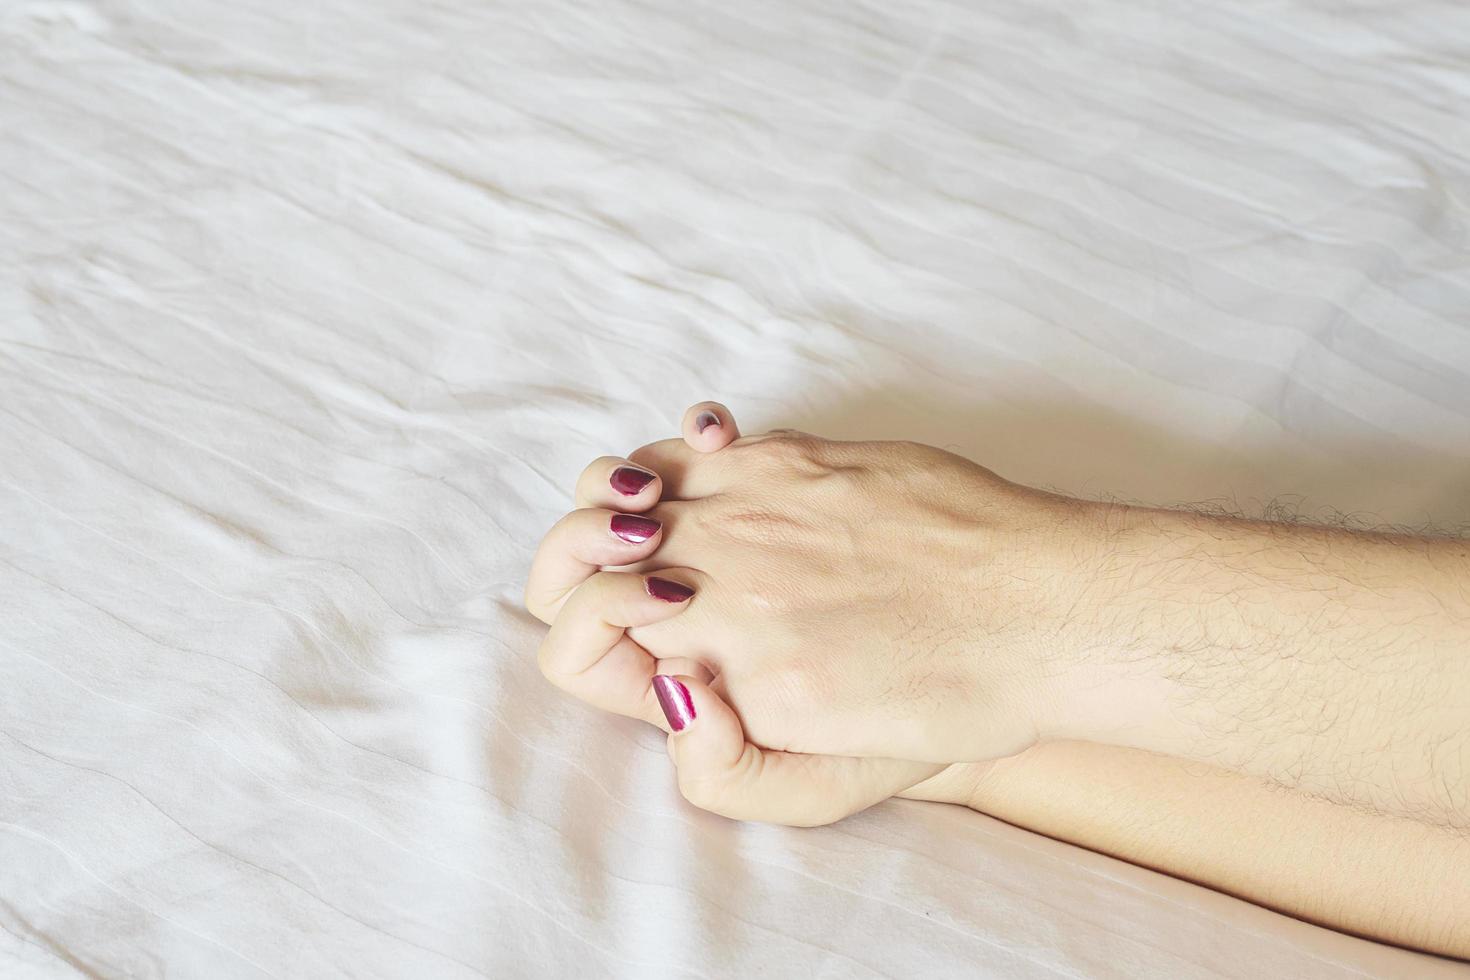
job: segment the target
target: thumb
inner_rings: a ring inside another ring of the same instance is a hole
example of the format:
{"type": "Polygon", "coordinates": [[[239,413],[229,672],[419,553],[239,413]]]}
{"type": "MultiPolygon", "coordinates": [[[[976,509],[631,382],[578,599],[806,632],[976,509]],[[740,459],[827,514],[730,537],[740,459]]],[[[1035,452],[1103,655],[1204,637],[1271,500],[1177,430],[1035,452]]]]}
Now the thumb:
{"type": "Polygon", "coordinates": [[[886,759],[815,755],[766,750],[746,741],[738,716],[706,683],[689,676],[654,675],[651,683],[671,728],[670,745],[681,794],[695,806],[734,819],[763,821],[798,826],[816,826],[831,823],[874,805],[942,771],[943,765],[886,759]]]}

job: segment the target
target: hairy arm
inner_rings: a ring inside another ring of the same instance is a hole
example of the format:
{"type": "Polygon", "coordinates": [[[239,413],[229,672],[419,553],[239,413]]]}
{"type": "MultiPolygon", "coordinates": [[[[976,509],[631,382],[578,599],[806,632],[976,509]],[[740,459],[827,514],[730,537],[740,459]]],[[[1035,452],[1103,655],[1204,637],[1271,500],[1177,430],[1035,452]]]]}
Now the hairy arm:
{"type": "Polygon", "coordinates": [[[1057,740],[997,762],[955,766],[902,794],[908,797],[957,803],[1040,833],[1202,884],[1313,922],[1379,940],[1470,959],[1470,838],[1457,830],[1349,807],[1287,789],[1270,781],[1134,749],[1057,740]]]}
{"type": "Polygon", "coordinates": [[[1462,830],[1470,828],[1470,542],[1215,517],[1179,512],[1085,504],[1077,520],[1094,525],[1089,573],[1072,579],[1081,584],[1070,660],[1050,735],[1140,749],[1218,766],[1352,807],[1462,830]]]}
{"type": "Polygon", "coordinates": [[[901,795],[958,803],[1034,831],[1221,890],[1309,921],[1417,949],[1470,959],[1470,612],[1470,542],[1240,519],[1054,499],[1057,542],[1036,552],[1070,559],[1041,565],[1067,592],[1065,614],[1052,622],[1053,717],[1031,749],[995,762],[953,766],[901,795]]]}

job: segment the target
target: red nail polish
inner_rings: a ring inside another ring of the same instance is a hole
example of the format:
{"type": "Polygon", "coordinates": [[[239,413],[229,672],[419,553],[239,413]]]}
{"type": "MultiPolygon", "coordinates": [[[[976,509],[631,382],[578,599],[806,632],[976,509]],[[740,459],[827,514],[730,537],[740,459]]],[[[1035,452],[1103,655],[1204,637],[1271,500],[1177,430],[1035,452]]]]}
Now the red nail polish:
{"type": "Polygon", "coordinates": [[[649,576],[645,581],[646,590],[651,596],[667,602],[678,603],[686,601],[694,595],[694,589],[674,581],[653,576],[649,576]]]}
{"type": "Polygon", "coordinates": [[[652,538],[661,528],[660,522],[649,518],[634,515],[616,514],[610,520],[610,530],[614,535],[631,544],[641,544],[652,538]]]}
{"type": "Polygon", "coordinates": [[[719,418],[715,413],[708,411],[704,411],[697,416],[695,422],[697,432],[701,433],[711,426],[718,427],[721,425],[719,418]]]}
{"type": "Polygon", "coordinates": [[[665,675],[656,675],[651,679],[661,708],[672,730],[678,732],[686,728],[696,717],[691,695],[686,686],[673,677],[665,675]]]}
{"type": "Polygon", "coordinates": [[[656,478],[655,474],[634,467],[622,466],[615,469],[610,476],[610,483],[613,489],[624,496],[635,496],[645,488],[656,478]]]}

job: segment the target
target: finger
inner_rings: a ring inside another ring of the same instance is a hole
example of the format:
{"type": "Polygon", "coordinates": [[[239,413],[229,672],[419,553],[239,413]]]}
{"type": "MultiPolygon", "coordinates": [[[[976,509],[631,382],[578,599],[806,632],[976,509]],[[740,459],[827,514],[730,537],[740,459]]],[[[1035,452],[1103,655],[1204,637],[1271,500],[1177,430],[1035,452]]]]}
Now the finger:
{"type": "Polygon", "coordinates": [[[708,401],[695,404],[685,411],[681,425],[682,436],[688,446],[698,452],[706,453],[718,451],[740,437],[732,412],[719,402],[708,401]]]}
{"type": "Polygon", "coordinates": [[[695,590],[679,578],[695,579],[690,570],[665,570],[658,576],[641,576],[632,573],[601,571],[587,579],[569,596],[538,651],[538,663],[544,676],[559,688],[598,708],[667,727],[650,685],[658,662],[626,634],[627,628],[647,625],[674,617],[688,607],[695,590]]]}
{"type": "Polygon", "coordinates": [[[716,470],[707,454],[693,450],[683,438],[663,440],[643,446],[629,454],[628,459],[636,465],[659,474],[662,481],[661,500],[697,499],[718,492],[719,486],[715,480],[716,470]]]}
{"type": "Polygon", "coordinates": [[[650,556],[662,541],[662,524],[656,519],[598,509],[582,509],[566,514],[544,537],[532,562],[525,593],[525,606],[542,621],[550,623],[570,592],[603,566],[627,565],[650,556]]]}
{"type": "Polygon", "coordinates": [[[673,677],[659,674],[651,678],[660,705],[672,731],[670,742],[681,794],[695,806],[735,819],[764,821],[797,826],[815,826],[832,823],[877,803],[929,778],[945,767],[937,764],[884,759],[813,755],[765,750],[746,741],[740,721],[732,709],[703,682],[691,676],[673,677]]]}
{"type": "Polygon", "coordinates": [[[656,673],[674,676],[689,675],[707,684],[713,681],[715,674],[711,667],[698,659],[687,657],[672,657],[668,658],[656,658],[656,673]]]}
{"type": "Polygon", "coordinates": [[[595,460],[584,469],[578,478],[574,496],[578,508],[601,507],[632,513],[642,513],[659,501],[662,488],[658,474],[620,457],[604,456],[595,460]]]}
{"type": "Polygon", "coordinates": [[[700,501],[675,500],[658,503],[646,516],[661,522],[662,529],[658,551],[646,559],[630,563],[621,569],[645,572],[654,572],[665,566],[689,566],[711,574],[722,565],[720,552],[711,550],[714,544],[698,510],[705,505],[700,501]]]}

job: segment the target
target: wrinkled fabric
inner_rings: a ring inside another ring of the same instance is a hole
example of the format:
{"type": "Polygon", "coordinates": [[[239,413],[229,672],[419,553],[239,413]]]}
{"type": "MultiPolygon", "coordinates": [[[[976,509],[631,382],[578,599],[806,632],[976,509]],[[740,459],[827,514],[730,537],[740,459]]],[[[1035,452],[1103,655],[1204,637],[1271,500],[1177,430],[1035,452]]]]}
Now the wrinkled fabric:
{"type": "Polygon", "coordinates": [[[740,825],[692,810],[678,798],[660,733],[571,703],[539,678],[533,654],[544,629],[519,606],[528,560],[590,458],[670,435],[687,403],[725,399],[749,431],[787,425],[840,437],[906,437],[962,451],[1010,478],[1084,495],[1413,527],[1470,523],[1470,8],[1450,0],[1199,5],[1061,1],[695,4],[656,0],[519,4],[409,0],[12,0],[0,5],[0,974],[205,977],[739,976],[1450,977],[1456,965],[1341,935],[951,807],[895,801],[825,830],[740,825]]]}

